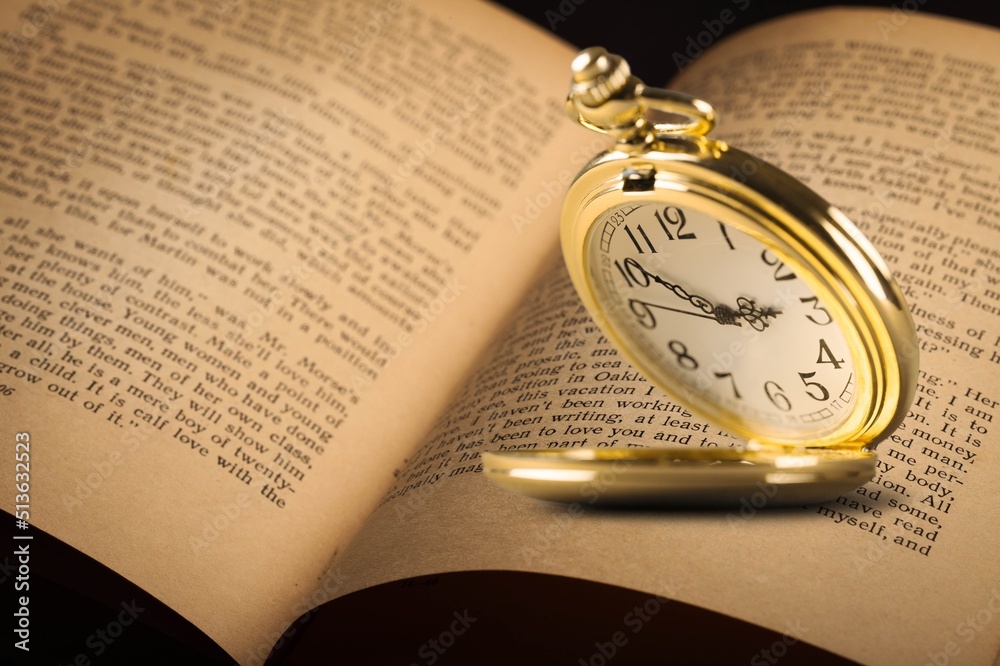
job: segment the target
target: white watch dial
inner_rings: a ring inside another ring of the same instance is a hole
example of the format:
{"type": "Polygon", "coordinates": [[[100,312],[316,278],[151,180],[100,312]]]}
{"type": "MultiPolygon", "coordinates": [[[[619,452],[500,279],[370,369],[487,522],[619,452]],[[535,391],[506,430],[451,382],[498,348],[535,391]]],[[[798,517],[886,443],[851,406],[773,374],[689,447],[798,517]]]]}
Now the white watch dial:
{"type": "Polygon", "coordinates": [[[647,375],[686,402],[713,407],[707,411],[724,414],[744,432],[768,433],[770,439],[800,440],[809,436],[821,437],[845,423],[855,406],[857,378],[848,343],[837,322],[809,285],[765,246],[751,236],[694,208],[646,202],[616,206],[602,215],[590,229],[585,252],[592,290],[605,316],[647,375]]]}

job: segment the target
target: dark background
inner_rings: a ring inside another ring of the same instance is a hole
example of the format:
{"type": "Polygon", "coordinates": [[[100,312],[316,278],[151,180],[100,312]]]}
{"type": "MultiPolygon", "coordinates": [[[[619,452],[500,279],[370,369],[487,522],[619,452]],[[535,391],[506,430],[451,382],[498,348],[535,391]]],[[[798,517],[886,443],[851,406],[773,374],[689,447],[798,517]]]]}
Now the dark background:
{"type": "Polygon", "coordinates": [[[579,48],[599,45],[626,58],[639,78],[651,85],[663,85],[677,72],[672,55],[675,51],[684,52],[689,38],[695,39],[728,9],[735,17],[715,40],[723,39],[759,22],[796,11],[835,5],[881,7],[908,15],[915,12],[949,16],[1000,27],[1000,5],[989,0],[917,0],[824,2],[819,0],[780,1],[774,0],[543,0],[499,0],[497,3],[526,18],[550,33],[579,48]]]}

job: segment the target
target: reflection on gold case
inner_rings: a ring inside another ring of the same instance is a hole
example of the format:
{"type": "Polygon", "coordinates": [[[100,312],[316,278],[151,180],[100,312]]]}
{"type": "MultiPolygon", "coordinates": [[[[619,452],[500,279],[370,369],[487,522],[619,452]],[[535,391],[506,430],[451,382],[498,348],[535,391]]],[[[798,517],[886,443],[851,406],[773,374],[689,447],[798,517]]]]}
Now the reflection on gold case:
{"type": "Polygon", "coordinates": [[[483,452],[484,472],[495,483],[509,490],[539,499],[599,506],[626,506],[667,505],[696,507],[739,506],[745,502],[753,507],[797,505],[828,500],[863,485],[873,477],[876,465],[876,454],[842,450],[814,451],[800,455],[771,451],[675,449],[580,449],[565,451],[506,451],[500,454],[483,452]]]}

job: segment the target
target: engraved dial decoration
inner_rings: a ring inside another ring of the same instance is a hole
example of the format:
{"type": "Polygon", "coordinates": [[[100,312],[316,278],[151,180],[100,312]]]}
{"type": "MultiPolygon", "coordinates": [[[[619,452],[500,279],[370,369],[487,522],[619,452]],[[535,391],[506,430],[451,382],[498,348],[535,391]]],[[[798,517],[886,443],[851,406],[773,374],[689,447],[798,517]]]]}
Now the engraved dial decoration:
{"type": "Polygon", "coordinates": [[[588,278],[603,315],[649,377],[691,405],[711,405],[711,411],[742,433],[769,432],[774,438],[798,441],[809,435],[821,437],[846,422],[856,401],[854,365],[847,340],[831,314],[807,283],[763,244],[738,229],[693,208],[649,202],[622,204],[606,212],[591,226],[586,245],[588,278]]]}

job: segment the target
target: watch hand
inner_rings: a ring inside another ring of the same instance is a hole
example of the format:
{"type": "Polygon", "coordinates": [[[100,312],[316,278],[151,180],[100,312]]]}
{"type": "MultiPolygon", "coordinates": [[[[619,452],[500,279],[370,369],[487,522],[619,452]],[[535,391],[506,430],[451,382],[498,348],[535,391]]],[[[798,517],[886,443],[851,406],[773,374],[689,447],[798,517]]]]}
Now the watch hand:
{"type": "Polygon", "coordinates": [[[648,279],[666,288],[679,298],[687,301],[702,311],[705,315],[699,315],[686,311],[674,310],[686,314],[693,314],[714,320],[721,325],[732,325],[741,326],[740,319],[744,320],[755,330],[762,331],[770,325],[766,318],[775,318],[781,311],[770,307],[763,310],[757,307],[755,301],[742,296],[737,299],[737,311],[724,304],[715,305],[708,299],[700,295],[688,293],[682,286],[669,282],[657,274],[649,272],[635,259],[628,258],[625,263],[631,263],[648,279]]]}
{"type": "Polygon", "coordinates": [[[634,306],[639,305],[646,309],[648,314],[648,308],[655,308],[702,318],[711,319],[717,319],[713,314],[705,314],[705,313],[668,307],[654,303],[645,302],[638,299],[630,299],[629,303],[635,313],[636,310],[634,306]]]}
{"type": "Polygon", "coordinates": [[[766,318],[774,318],[783,312],[772,307],[768,307],[763,309],[758,308],[753,300],[741,296],[736,300],[740,308],[740,316],[755,330],[762,331],[770,325],[766,318]]]}

